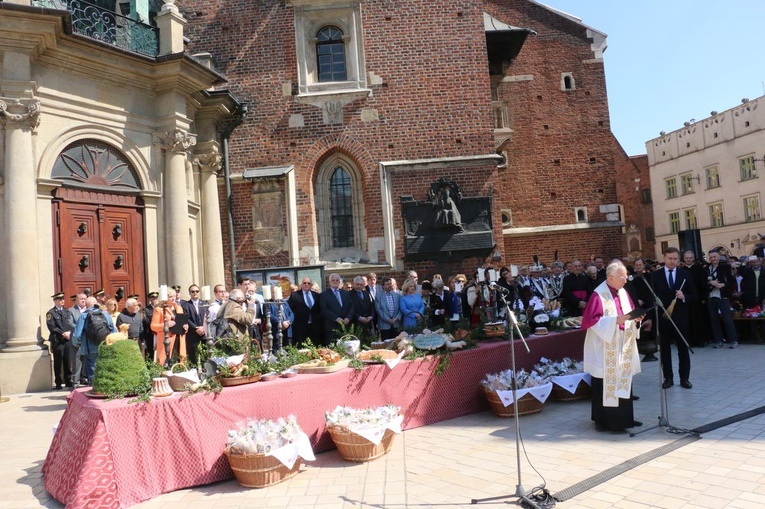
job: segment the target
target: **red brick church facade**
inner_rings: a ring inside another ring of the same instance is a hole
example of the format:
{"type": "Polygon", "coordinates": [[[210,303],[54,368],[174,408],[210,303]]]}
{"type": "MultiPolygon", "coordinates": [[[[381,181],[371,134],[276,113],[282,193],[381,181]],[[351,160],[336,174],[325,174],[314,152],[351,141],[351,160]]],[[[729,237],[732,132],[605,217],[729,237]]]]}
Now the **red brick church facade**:
{"type": "MultiPolygon", "coordinates": [[[[230,137],[229,152],[236,265],[240,268],[330,263],[348,273],[399,273],[412,267],[426,274],[464,272],[491,261],[496,265],[530,262],[534,254],[549,264],[556,249],[560,259],[627,256],[630,207],[621,207],[629,186],[617,192],[617,178],[633,178],[637,170],[617,144],[610,129],[603,56],[606,36],[574,18],[530,0],[357,1],[307,0],[186,0],[180,7],[187,20],[188,52],[210,54],[218,71],[229,80],[225,87],[249,107],[246,118],[230,137]],[[431,183],[444,176],[458,184],[464,196],[490,197],[490,217],[495,247],[476,254],[411,261],[406,258],[402,198],[424,201],[431,183]],[[500,31],[515,30],[521,51],[502,62],[488,62],[486,18],[500,31]],[[322,66],[319,45],[333,57],[340,44],[346,69],[340,79],[322,79],[322,66]],[[332,208],[338,196],[347,197],[343,211],[332,208]]],[[[221,220],[226,224],[225,187],[221,181],[221,220]]],[[[224,245],[231,244],[224,224],[224,245]]],[[[637,235],[644,242],[642,222],[637,235]]]]}

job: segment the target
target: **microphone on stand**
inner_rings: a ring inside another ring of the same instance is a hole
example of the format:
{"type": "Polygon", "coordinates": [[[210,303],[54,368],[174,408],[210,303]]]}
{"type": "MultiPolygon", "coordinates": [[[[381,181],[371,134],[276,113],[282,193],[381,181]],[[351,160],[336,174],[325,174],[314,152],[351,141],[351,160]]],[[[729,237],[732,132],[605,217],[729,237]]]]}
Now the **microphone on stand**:
{"type": "Polygon", "coordinates": [[[489,283],[489,287],[495,290],[497,290],[504,294],[509,294],[510,292],[508,289],[503,287],[492,281],[492,282],[489,283]]]}

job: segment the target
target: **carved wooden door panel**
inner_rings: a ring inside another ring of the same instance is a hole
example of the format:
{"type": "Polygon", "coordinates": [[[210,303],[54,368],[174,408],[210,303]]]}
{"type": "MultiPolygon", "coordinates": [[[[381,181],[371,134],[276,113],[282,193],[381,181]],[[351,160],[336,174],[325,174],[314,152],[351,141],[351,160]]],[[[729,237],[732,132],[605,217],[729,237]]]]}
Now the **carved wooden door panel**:
{"type": "MultiPolygon", "coordinates": [[[[140,208],[121,205],[84,203],[54,200],[53,204],[55,217],[54,229],[58,225],[55,232],[58,282],[57,288],[69,295],[89,290],[93,292],[102,287],[123,306],[128,295],[137,294],[143,298],[145,294],[143,238],[143,218],[140,208]]],[[[109,196],[99,193],[102,203],[110,201],[109,196]]]]}
{"type": "Polygon", "coordinates": [[[142,223],[140,215],[137,210],[110,208],[100,209],[100,238],[101,270],[103,286],[108,294],[116,298],[119,302],[124,303],[127,296],[133,294],[144,295],[143,272],[143,240],[142,223]]]}
{"type": "Polygon", "coordinates": [[[57,235],[59,255],[57,267],[60,283],[57,289],[66,292],[67,296],[87,290],[94,292],[99,288],[101,283],[100,239],[98,220],[95,207],[87,204],[73,204],[55,201],[53,206],[57,208],[56,221],[59,225],[59,234],[57,235]]]}

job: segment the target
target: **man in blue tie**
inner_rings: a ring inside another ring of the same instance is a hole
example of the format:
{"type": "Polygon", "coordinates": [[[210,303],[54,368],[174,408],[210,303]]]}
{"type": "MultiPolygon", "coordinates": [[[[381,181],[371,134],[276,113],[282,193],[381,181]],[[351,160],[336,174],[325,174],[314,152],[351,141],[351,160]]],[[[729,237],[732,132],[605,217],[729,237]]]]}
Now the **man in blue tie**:
{"type": "Polygon", "coordinates": [[[319,303],[321,299],[319,294],[311,290],[313,283],[310,277],[305,277],[301,279],[300,289],[291,293],[287,302],[294,315],[292,326],[292,337],[293,345],[300,346],[308,337],[316,345],[323,344],[323,333],[322,329],[319,303]]]}
{"type": "Polygon", "coordinates": [[[320,307],[324,328],[324,345],[328,345],[332,341],[338,337],[338,332],[341,326],[348,326],[355,318],[354,312],[351,302],[349,293],[342,289],[342,279],[339,274],[334,273],[329,276],[329,288],[321,294],[320,307]]]}
{"type": "Polygon", "coordinates": [[[690,357],[688,347],[685,341],[692,342],[692,338],[688,337],[688,323],[689,317],[688,304],[694,302],[696,297],[696,289],[686,269],[679,267],[680,254],[678,248],[668,247],[664,255],[664,266],[653,273],[653,288],[663,305],[668,310],[672,307],[671,319],[674,324],[660,311],[659,329],[660,343],[660,354],[664,379],[662,387],[668,389],[674,385],[674,380],[672,362],[671,345],[673,341],[678,351],[680,386],[689,389],[693,387],[689,379],[690,369],[690,357]],[[682,336],[678,335],[678,329],[682,336]]]}

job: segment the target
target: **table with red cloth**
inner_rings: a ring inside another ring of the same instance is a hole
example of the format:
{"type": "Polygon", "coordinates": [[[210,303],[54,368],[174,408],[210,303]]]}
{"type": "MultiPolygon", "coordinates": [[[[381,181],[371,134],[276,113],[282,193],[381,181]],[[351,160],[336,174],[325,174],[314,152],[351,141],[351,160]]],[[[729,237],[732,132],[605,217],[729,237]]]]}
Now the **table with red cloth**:
{"type": "MultiPolygon", "coordinates": [[[[226,388],[219,394],[198,393],[185,398],[178,394],[166,398],[156,398],[147,403],[129,403],[127,399],[109,401],[89,398],[84,388],[72,392],[43,466],[46,491],[69,508],[126,507],[167,492],[228,479],[234,476],[223,453],[228,431],[248,418],[277,418],[293,414],[310,439],[315,453],[335,447],[324,425],[324,413],[340,405],[360,408],[381,406],[390,403],[401,407],[404,416],[403,429],[409,429],[489,409],[479,384],[485,374],[508,369],[511,364],[509,341],[479,343],[478,348],[454,353],[448,368],[440,375],[435,374],[439,356],[400,362],[393,370],[384,365],[369,365],[362,371],[346,369],[333,373],[309,375],[226,388]]],[[[527,353],[520,341],[515,342],[517,367],[529,369],[543,357],[558,359],[566,356],[581,359],[584,339],[583,330],[528,338],[531,353],[527,353]]]]}

